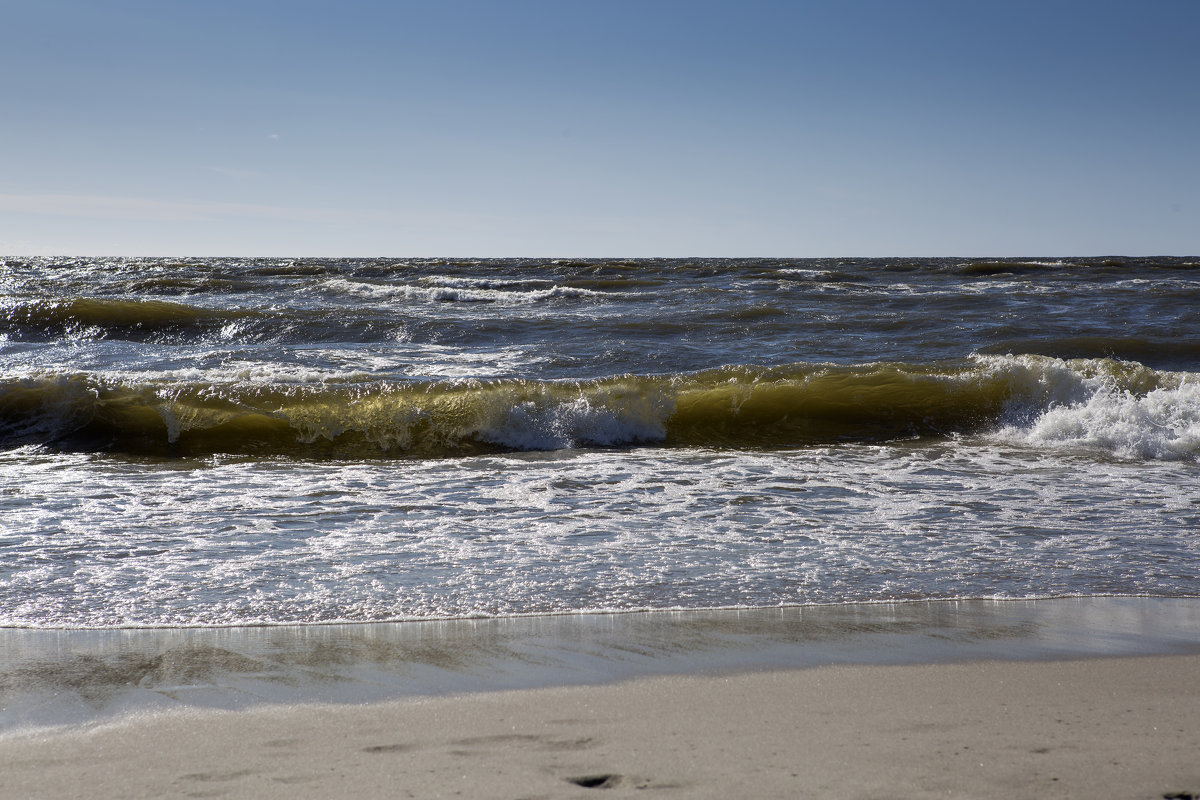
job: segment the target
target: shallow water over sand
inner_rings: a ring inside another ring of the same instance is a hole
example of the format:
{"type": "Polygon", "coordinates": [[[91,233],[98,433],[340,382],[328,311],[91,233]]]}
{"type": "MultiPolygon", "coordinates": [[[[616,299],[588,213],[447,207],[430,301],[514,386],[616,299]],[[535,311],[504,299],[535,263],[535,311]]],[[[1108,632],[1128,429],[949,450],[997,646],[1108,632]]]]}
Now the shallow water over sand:
{"type": "Polygon", "coordinates": [[[357,703],[412,696],[604,682],[653,675],[810,667],[832,664],[892,664],[1200,653],[1200,601],[1153,598],[1089,598],[1042,601],[944,601],[717,611],[545,616],[371,624],[81,631],[0,629],[0,733],[24,727],[101,721],[129,713],[199,707],[241,709],[268,703],[324,702],[357,703]]]}

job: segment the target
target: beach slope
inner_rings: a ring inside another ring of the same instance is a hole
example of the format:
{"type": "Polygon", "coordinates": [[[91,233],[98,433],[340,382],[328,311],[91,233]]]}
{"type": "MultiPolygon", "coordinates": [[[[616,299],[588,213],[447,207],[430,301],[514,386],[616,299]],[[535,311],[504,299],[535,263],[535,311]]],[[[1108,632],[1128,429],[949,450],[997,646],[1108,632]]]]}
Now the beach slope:
{"type": "Polygon", "coordinates": [[[921,798],[1161,798],[1200,795],[1200,656],[1185,656],[890,666],[828,666],[813,669],[647,678],[617,684],[493,692],[352,706],[308,705],[229,711],[193,710],[135,716],[86,729],[12,733],[0,738],[0,797],[258,797],[262,798],[377,797],[584,798],[588,797],[921,798]]]}

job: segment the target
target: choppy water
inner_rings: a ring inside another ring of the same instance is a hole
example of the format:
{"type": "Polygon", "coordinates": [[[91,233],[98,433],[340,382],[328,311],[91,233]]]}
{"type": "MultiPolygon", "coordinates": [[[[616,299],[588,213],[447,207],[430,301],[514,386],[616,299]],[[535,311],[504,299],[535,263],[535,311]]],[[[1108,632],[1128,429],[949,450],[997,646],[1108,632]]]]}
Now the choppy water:
{"type": "Polygon", "coordinates": [[[0,277],[0,625],[46,627],[355,621],[637,608],[699,608],[908,599],[1130,594],[1200,597],[1200,260],[1127,258],[1058,261],[882,260],[522,260],[8,259],[0,277]]]}

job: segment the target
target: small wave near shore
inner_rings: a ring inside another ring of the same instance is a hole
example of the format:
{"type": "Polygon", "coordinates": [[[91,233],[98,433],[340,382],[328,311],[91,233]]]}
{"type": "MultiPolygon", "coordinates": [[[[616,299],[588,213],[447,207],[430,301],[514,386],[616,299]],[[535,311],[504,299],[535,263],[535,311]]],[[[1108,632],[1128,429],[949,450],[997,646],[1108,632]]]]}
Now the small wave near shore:
{"type": "Polygon", "coordinates": [[[299,385],[264,382],[214,382],[58,372],[33,373],[0,381],[0,442],[10,445],[35,444],[70,449],[195,456],[217,453],[242,453],[307,457],[438,457],[505,451],[646,445],[763,448],[981,434],[1032,447],[1083,447],[1104,450],[1118,457],[1195,459],[1200,455],[1200,377],[1193,373],[1154,370],[1137,363],[1102,359],[1068,360],[1030,356],[984,356],[932,364],[882,363],[860,365],[798,364],[774,367],[733,366],[693,373],[642,376],[624,375],[583,381],[506,379],[323,382],[299,385]]]}

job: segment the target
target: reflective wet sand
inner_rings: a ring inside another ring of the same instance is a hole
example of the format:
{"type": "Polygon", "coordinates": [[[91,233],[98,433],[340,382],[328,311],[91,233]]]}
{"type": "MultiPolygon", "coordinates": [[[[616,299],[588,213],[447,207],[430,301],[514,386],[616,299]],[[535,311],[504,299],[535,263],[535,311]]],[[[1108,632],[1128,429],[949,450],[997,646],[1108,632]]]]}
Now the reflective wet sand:
{"type": "Polygon", "coordinates": [[[770,609],[551,616],[318,626],[72,630],[0,629],[0,730],[106,721],[134,712],[194,708],[244,709],[264,705],[307,703],[356,703],[424,696],[612,682],[641,677],[687,674],[710,674],[856,664],[920,664],[991,660],[1049,660],[1088,657],[1200,653],[1200,600],[1149,598],[1085,598],[1030,601],[973,601],[793,607],[770,609]]]}

